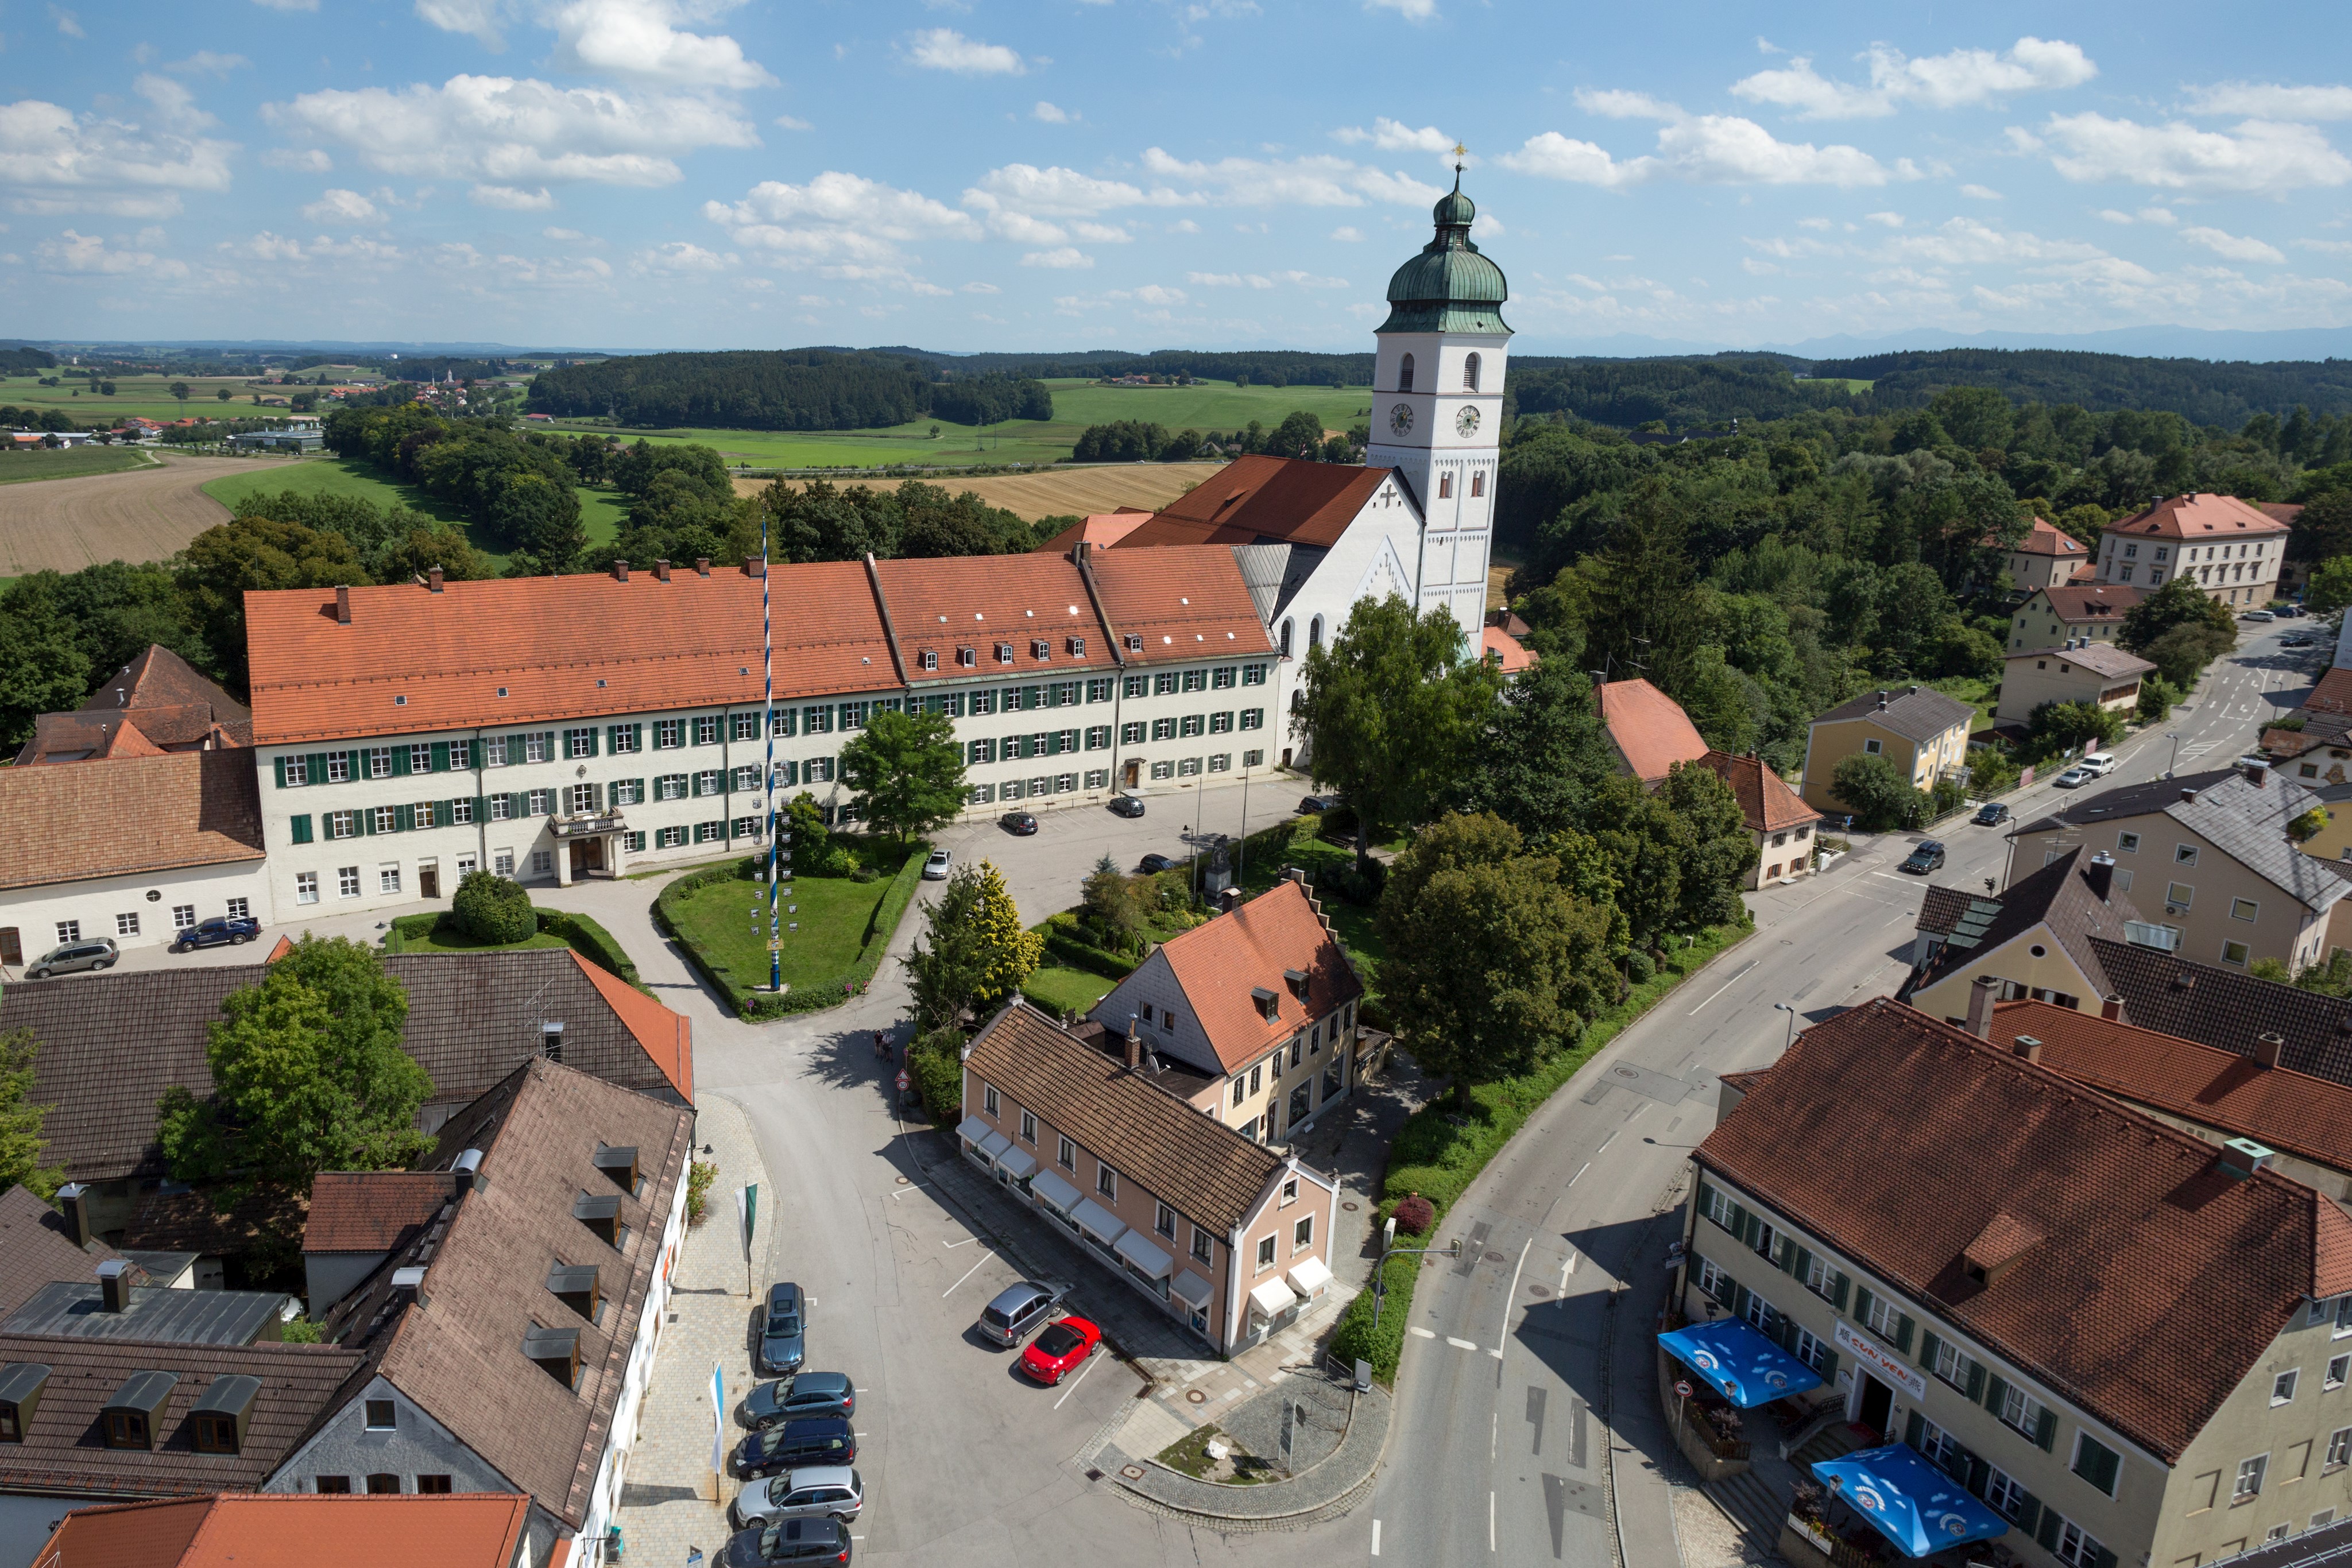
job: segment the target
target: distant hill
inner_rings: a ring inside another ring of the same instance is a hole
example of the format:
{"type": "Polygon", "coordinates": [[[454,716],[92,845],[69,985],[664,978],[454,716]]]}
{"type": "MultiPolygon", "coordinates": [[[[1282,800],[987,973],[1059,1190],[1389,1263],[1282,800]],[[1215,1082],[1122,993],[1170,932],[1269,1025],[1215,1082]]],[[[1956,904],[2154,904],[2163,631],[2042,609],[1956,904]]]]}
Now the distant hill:
{"type": "Polygon", "coordinates": [[[1995,387],[2014,401],[2079,404],[2095,410],[2127,408],[2173,411],[2199,423],[2236,429],[2257,412],[2284,416],[2300,405],[2319,416],[2352,411],[2352,359],[2263,363],[2224,362],[2038,350],[1953,349],[1813,361],[1814,377],[1872,380],[1867,402],[1880,411],[1922,406],[1946,386],[1966,385],[1995,387]]]}

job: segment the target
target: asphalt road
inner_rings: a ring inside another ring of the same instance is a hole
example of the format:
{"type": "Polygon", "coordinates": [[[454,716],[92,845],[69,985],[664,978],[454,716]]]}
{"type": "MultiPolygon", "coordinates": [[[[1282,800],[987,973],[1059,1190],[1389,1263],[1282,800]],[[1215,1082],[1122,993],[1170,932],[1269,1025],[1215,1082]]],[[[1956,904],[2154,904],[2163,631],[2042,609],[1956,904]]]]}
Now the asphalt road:
{"type": "MultiPolygon", "coordinates": [[[[1425,1260],[1400,1373],[1397,1419],[1381,1482],[1369,1506],[1332,1528],[1353,1533],[1357,1553],[1428,1565],[1609,1562],[1619,1553],[1638,1568],[1672,1568],[1675,1552],[1654,1421],[1632,1402],[1661,1283],[1656,1251],[1674,1233],[1686,1155],[1715,1125],[1718,1073],[1769,1064],[1791,1031],[1897,986],[1906,972],[1925,879],[1898,871],[1919,834],[1854,840],[1854,852],[1810,882],[1750,896],[1759,929],[1617,1040],[1538,1113],[1451,1212],[1437,1241],[1465,1240],[1463,1260],[1425,1260]],[[1622,1282],[1632,1287],[1612,1327],[1612,1301],[1622,1282]],[[1610,1427],[1612,1364],[1622,1419],[1610,1427]],[[1612,1456],[1619,1509],[1609,1509],[1612,1456]]],[[[2183,773],[2222,765],[2253,743],[2264,716],[2295,705],[2326,661],[2325,647],[2290,654],[2277,640],[2309,622],[2253,627],[2171,724],[2127,741],[2105,786],[2157,779],[2175,765],[2183,773]]],[[[1950,858],[1933,880],[1964,886],[2005,874],[2006,830],[1969,827],[1961,818],[1935,830],[1950,858]]],[[[2010,799],[2021,821],[2068,796],[2045,781],[2010,799]]]]}

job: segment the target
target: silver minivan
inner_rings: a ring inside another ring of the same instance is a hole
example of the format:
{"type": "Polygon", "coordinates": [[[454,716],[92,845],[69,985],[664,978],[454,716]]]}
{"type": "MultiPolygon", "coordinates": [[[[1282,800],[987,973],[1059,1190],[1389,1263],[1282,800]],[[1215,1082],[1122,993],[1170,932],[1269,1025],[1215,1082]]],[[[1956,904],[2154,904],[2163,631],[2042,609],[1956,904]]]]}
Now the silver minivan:
{"type": "Polygon", "coordinates": [[[100,970],[112,967],[119,956],[115,941],[107,937],[62,945],[39,956],[26,969],[26,977],[36,979],[85,970],[100,970]]]}
{"type": "Polygon", "coordinates": [[[826,1516],[847,1522],[856,1520],[862,1509],[862,1479],[855,1469],[844,1466],[803,1468],[747,1484],[739,1494],[732,1510],[736,1528],[742,1529],[788,1518],[826,1516]]]}
{"type": "Polygon", "coordinates": [[[984,1308],[977,1326],[982,1333],[994,1343],[1013,1346],[1048,1320],[1055,1307],[1055,1294],[1045,1285],[1025,1281],[1005,1289],[984,1308]]]}

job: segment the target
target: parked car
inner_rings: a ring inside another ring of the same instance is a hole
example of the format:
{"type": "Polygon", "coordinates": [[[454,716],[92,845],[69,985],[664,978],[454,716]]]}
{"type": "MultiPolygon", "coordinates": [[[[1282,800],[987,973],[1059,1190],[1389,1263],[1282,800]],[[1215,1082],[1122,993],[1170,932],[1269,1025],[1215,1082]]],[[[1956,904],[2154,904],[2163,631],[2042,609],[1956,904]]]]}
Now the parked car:
{"type": "Polygon", "coordinates": [[[2301,632],[2293,632],[2282,638],[2280,645],[2284,648],[2302,648],[2313,645],[2316,640],[2311,634],[2301,632]]]}
{"type": "Polygon", "coordinates": [[[804,1321],[802,1291],[794,1282],[780,1282],[772,1286],[762,1318],[754,1370],[761,1376],[778,1376],[798,1373],[804,1360],[804,1321]]]}
{"type": "Polygon", "coordinates": [[[850,1466],[803,1467],[744,1486],[730,1510],[730,1519],[737,1530],[785,1519],[830,1518],[846,1522],[856,1519],[862,1509],[862,1479],[850,1466]]]}
{"type": "Polygon", "coordinates": [[[2088,770],[2095,777],[2105,777],[2113,771],[2117,765],[2117,760],[2112,753],[2091,753],[2081,758],[2076,766],[2088,770]]]}
{"type": "Polygon", "coordinates": [[[1339,796],[1334,792],[1318,795],[1307,795],[1302,799],[1297,809],[1301,814],[1318,814],[1338,809],[1341,802],[1339,796]]]}
{"type": "Polygon", "coordinates": [[[2078,765],[2068,768],[2053,780],[2053,786],[2063,789],[2074,789],[2095,780],[2098,776],[2092,770],[2078,765]]]}
{"type": "Polygon", "coordinates": [[[1089,1320],[1067,1315],[1049,1324],[1022,1353],[1021,1368],[1042,1385],[1052,1385],[1084,1364],[1101,1343],[1101,1330],[1089,1320]]]}
{"type": "Polygon", "coordinates": [[[2011,812],[2007,805],[1999,801],[1988,801],[1981,806],[1971,821],[1976,824],[1986,826],[1999,825],[2011,820],[2011,812]]]}
{"type": "Polygon", "coordinates": [[[772,1563],[850,1563],[855,1547],[845,1523],[827,1518],[784,1520],[743,1530],[731,1537],[721,1554],[722,1568],[761,1568],[772,1563]]]}
{"type": "Polygon", "coordinates": [[[1048,1320],[1055,1307],[1055,1294],[1045,1285],[1025,1281],[1004,1289],[984,1307],[978,1324],[980,1332],[994,1343],[1012,1346],[1048,1320]]]}
{"type": "Polygon", "coordinates": [[[2274,612],[2269,610],[2258,608],[2242,612],[2240,618],[2245,621],[2259,622],[2271,622],[2276,619],[2274,612]]]}
{"type": "Polygon", "coordinates": [[[1005,813],[1001,819],[1001,826],[1016,836],[1027,836],[1035,834],[1038,831],[1038,823],[1034,814],[1024,810],[1015,810],[1005,813]]]}
{"type": "Polygon", "coordinates": [[[1909,857],[1903,863],[1901,869],[1906,873],[1925,875],[1943,867],[1946,862],[1946,849],[1938,841],[1923,841],[1916,846],[1909,857]]]}
{"type": "Polygon", "coordinates": [[[847,1465],[856,1462],[856,1438],[851,1421],[838,1416],[786,1421],[749,1435],[738,1445],[730,1467],[738,1477],[755,1479],[777,1475],[797,1468],[847,1465]]]}
{"type": "Polygon", "coordinates": [[[855,1415],[856,1391],[849,1377],[839,1373],[804,1372],[754,1385],[736,1413],[740,1425],[760,1430],[783,1420],[825,1416],[849,1417],[855,1415]]]}
{"type": "Polygon", "coordinates": [[[922,881],[943,881],[949,879],[953,858],[951,851],[942,848],[932,850],[927,859],[921,873],[922,881]]]}
{"type": "Polygon", "coordinates": [[[1139,818],[1145,815],[1146,810],[1144,801],[1132,794],[1121,793],[1112,797],[1108,807],[1112,812],[1124,818],[1139,818]]]}
{"type": "Polygon", "coordinates": [[[188,952],[198,948],[250,942],[260,933],[260,922],[249,918],[211,917],[179,932],[169,946],[172,952],[188,952]]]}
{"type": "Polygon", "coordinates": [[[115,941],[107,937],[91,941],[65,944],[50,950],[35,960],[26,970],[27,978],[45,978],[58,975],[86,970],[100,970],[112,967],[119,956],[115,941]]]}
{"type": "Polygon", "coordinates": [[[1183,862],[1162,853],[1151,852],[1144,855],[1139,862],[1139,871],[1146,873],[1153,873],[1175,868],[1183,862]]]}

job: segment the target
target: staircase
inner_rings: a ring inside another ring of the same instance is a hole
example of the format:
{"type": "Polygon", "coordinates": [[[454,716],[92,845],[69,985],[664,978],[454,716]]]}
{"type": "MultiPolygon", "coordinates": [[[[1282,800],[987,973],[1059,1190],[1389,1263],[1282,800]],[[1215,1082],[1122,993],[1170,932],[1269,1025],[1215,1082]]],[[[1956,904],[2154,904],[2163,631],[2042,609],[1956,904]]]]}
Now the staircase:
{"type": "Polygon", "coordinates": [[[1854,1450],[1857,1439],[1851,1426],[1837,1421],[1813,1436],[1788,1460],[1778,1459],[1759,1443],[1752,1449],[1751,1468],[1743,1473],[1706,1485],[1706,1491],[1746,1535],[1750,1560],[1769,1560],[1777,1554],[1779,1536],[1787,1514],[1794,1483],[1811,1477],[1811,1464],[1854,1450]]]}

